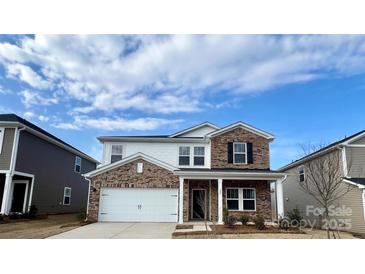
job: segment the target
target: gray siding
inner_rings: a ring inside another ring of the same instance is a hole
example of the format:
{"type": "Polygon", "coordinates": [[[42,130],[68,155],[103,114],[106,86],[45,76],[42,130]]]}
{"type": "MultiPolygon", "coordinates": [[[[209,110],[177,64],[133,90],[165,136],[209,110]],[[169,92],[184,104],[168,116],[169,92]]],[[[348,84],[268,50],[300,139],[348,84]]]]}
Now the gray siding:
{"type": "Polygon", "coordinates": [[[13,128],[6,128],[4,132],[4,135],[3,144],[0,156],[0,170],[9,170],[10,166],[12,152],[12,148],[13,146],[15,129],[13,128]]]}
{"type": "Polygon", "coordinates": [[[16,165],[16,171],[34,174],[35,180],[33,193],[32,204],[36,205],[40,213],[58,213],[77,212],[87,207],[88,182],[80,175],[95,169],[97,165],[85,159],[82,159],[81,173],[74,172],[74,167],[75,155],[61,148],[31,134],[25,131],[21,131],[19,139],[19,144],[16,165]],[[64,187],[72,187],[71,206],[63,205],[63,199],[64,187]]]}
{"type": "Polygon", "coordinates": [[[365,144],[365,136],[361,138],[351,143],[354,144],[365,144]]]}
{"type": "Polygon", "coordinates": [[[348,169],[348,175],[351,177],[357,178],[361,178],[365,177],[365,148],[361,148],[357,147],[355,148],[351,148],[347,147],[346,150],[346,154],[348,169]]]}

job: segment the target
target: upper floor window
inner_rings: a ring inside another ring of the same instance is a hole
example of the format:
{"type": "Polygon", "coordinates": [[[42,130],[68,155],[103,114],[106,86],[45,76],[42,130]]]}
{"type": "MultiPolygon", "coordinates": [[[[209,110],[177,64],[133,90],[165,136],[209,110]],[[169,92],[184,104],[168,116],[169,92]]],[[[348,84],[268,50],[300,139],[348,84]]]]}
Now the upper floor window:
{"type": "Polygon", "coordinates": [[[0,155],[2,151],[2,146],[3,142],[4,134],[5,129],[4,128],[0,128],[0,155]]]}
{"type": "Polygon", "coordinates": [[[123,145],[117,144],[113,144],[111,147],[111,163],[118,162],[116,161],[122,160],[123,156],[123,145]]]}
{"type": "Polygon", "coordinates": [[[179,165],[182,166],[189,166],[190,164],[190,147],[188,146],[180,146],[179,149],[179,165]]]}
{"type": "Polygon", "coordinates": [[[298,169],[298,178],[299,182],[304,182],[305,178],[305,176],[304,167],[302,166],[301,165],[298,169]]]}
{"type": "Polygon", "coordinates": [[[247,144],[245,143],[233,143],[233,163],[236,164],[246,164],[247,162],[247,144]]]}
{"type": "Polygon", "coordinates": [[[204,166],[205,164],[205,147],[194,147],[194,166],[204,166]]]}
{"type": "Polygon", "coordinates": [[[74,171],[78,173],[82,172],[81,171],[81,158],[79,156],[75,156],[75,162],[74,171]]]}
{"type": "Polygon", "coordinates": [[[65,187],[64,190],[63,205],[70,205],[71,199],[71,188],[69,187],[65,187]]]}

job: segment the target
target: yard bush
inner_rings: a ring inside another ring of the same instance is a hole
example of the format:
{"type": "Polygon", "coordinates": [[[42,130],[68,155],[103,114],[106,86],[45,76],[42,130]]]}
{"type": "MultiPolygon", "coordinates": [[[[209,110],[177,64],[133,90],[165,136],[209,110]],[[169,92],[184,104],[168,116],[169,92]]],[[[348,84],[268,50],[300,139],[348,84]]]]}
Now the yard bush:
{"type": "Polygon", "coordinates": [[[233,216],[229,216],[227,222],[228,223],[224,223],[229,226],[227,227],[233,228],[237,221],[237,220],[238,219],[233,216]]]}
{"type": "Polygon", "coordinates": [[[246,215],[244,215],[240,217],[240,222],[241,220],[242,225],[246,225],[250,220],[251,219],[250,216],[246,215]]]}
{"type": "Polygon", "coordinates": [[[290,222],[293,223],[293,221],[297,222],[299,224],[302,219],[302,216],[300,215],[300,211],[296,208],[292,210],[287,212],[287,216],[290,222]]]}
{"type": "Polygon", "coordinates": [[[290,224],[290,220],[286,217],[282,218],[280,218],[279,221],[279,227],[282,229],[287,230],[289,228],[290,224]]]}
{"type": "Polygon", "coordinates": [[[77,218],[81,221],[84,221],[85,220],[87,216],[86,211],[85,209],[81,209],[81,211],[77,214],[77,218]]]}
{"type": "Polygon", "coordinates": [[[263,217],[259,215],[254,218],[254,222],[256,227],[256,229],[260,230],[264,230],[266,228],[265,223],[265,221],[263,217]]]}
{"type": "Polygon", "coordinates": [[[36,218],[38,211],[37,207],[35,205],[31,205],[28,212],[23,216],[30,219],[32,219],[36,218]]]}
{"type": "Polygon", "coordinates": [[[229,212],[227,208],[225,207],[224,206],[223,215],[223,222],[226,224],[228,224],[229,218],[229,212]]]}

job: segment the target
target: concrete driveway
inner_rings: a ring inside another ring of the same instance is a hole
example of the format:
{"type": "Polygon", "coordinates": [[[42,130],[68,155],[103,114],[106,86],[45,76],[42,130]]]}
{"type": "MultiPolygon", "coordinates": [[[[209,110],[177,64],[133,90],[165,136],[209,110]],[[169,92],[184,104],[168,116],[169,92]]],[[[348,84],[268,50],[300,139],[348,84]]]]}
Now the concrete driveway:
{"type": "Polygon", "coordinates": [[[172,233],[174,232],[176,225],[175,223],[95,223],[83,226],[48,238],[52,239],[171,239],[172,233]]]}

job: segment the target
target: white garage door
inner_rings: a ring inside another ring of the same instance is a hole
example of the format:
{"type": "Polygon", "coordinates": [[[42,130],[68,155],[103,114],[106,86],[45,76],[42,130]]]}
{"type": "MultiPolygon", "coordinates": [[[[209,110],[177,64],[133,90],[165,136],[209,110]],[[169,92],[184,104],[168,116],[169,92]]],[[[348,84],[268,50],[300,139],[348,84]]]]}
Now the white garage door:
{"type": "Polygon", "coordinates": [[[178,189],[144,188],[128,188],[124,189],[116,188],[102,188],[101,191],[99,213],[99,221],[112,222],[177,222],[178,202],[178,189]]]}

